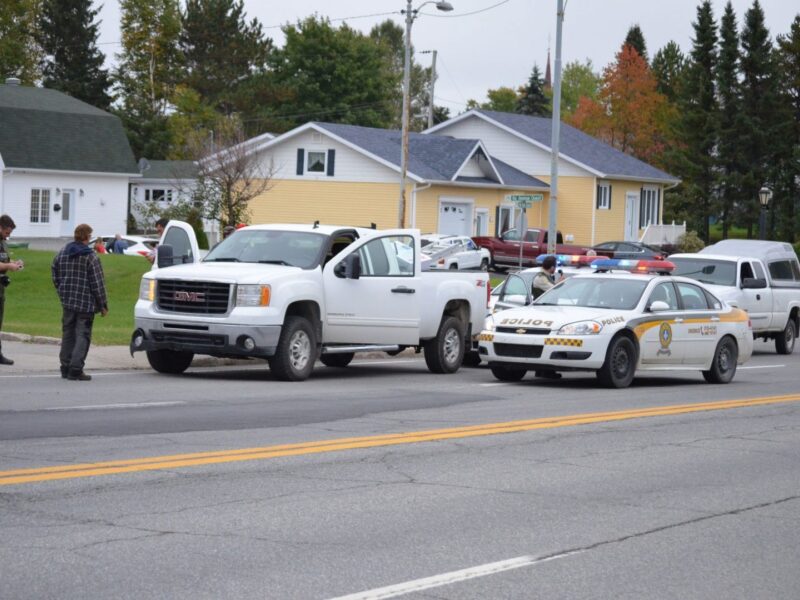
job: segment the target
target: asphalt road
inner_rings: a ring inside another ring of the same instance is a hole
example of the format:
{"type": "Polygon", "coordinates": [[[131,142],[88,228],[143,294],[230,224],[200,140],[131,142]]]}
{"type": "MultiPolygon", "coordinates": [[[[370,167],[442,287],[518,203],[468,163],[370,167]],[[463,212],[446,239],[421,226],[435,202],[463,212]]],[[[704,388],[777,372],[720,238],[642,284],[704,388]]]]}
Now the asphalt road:
{"type": "Polygon", "coordinates": [[[358,362],[342,371],[319,367],[309,381],[297,384],[274,382],[265,366],[199,368],[175,378],[145,371],[95,372],[91,383],[68,382],[49,374],[0,377],[0,598],[476,598],[797,598],[800,593],[800,435],[800,354],[779,357],[762,344],[731,385],[714,387],[692,372],[641,378],[625,391],[598,389],[593,375],[567,374],[559,382],[528,378],[512,385],[495,381],[487,369],[465,369],[452,377],[427,374],[423,360],[404,358],[358,362]]]}

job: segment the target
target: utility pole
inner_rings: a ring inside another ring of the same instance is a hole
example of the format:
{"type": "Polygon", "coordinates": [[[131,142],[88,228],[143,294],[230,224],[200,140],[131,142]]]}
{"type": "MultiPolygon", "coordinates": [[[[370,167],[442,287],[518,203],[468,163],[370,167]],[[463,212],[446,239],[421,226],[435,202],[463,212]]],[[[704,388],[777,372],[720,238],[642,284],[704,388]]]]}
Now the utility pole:
{"type": "Polygon", "coordinates": [[[561,74],[562,25],[564,17],[564,0],[558,0],[557,13],[556,48],[554,72],[552,122],[551,143],[551,166],[550,189],[548,238],[547,248],[548,254],[555,254],[556,250],[557,232],[558,180],[558,172],[560,124],[561,74]]]}
{"type": "Polygon", "coordinates": [[[436,77],[436,70],[437,50],[426,50],[421,52],[421,54],[425,54],[432,53],[431,77],[429,87],[429,96],[428,119],[428,128],[433,127],[434,113],[434,89],[436,77]]]}

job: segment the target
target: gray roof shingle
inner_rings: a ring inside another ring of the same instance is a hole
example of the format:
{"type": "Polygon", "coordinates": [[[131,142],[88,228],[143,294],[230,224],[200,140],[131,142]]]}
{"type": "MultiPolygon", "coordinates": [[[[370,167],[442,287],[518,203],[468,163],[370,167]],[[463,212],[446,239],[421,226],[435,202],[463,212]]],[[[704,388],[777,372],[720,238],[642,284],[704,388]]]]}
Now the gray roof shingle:
{"type": "MultiPolygon", "coordinates": [[[[619,177],[668,182],[678,182],[677,178],[615,148],[573,127],[562,122],[560,129],[559,152],[603,174],[607,177],[619,177]]],[[[552,119],[511,113],[477,109],[475,113],[480,113],[497,122],[551,149],[552,119]]]]}
{"type": "Polygon", "coordinates": [[[0,84],[0,155],[6,167],[87,172],[130,174],[139,173],[120,118],[55,90],[27,86],[0,84]]]}
{"type": "MultiPolygon", "coordinates": [[[[473,152],[479,140],[454,138],[445,136],[409,133],[409,150],[408,171],[426,180],[435,181],[450,181],[473,152]]],[[[400,166],[401,138],[401,131],[330,123],[316,123],[314,124],[374,155],[396,166],[400,166]]],[[[493,162],[505,184],[511,186],[548,188],[547,184],[492,157],[493,162]]],[[[498,185],[500,183],[484,178],[475,178],[474,183],[498,185]]],[[[469,182],[474,178],[458,178],[462,181],[469,182]]]]}
{"type": "Polygon", "coordinates": [[[199,171],[199,167],[194,161],[188,160],[157,160],[141,159],[139,164],[143,180],[153,179],[154,180],[176,180],[193,179],[197,178],[199,171]],[[146,161],[146,168],[141,170],[142,161],[146,161]]]}

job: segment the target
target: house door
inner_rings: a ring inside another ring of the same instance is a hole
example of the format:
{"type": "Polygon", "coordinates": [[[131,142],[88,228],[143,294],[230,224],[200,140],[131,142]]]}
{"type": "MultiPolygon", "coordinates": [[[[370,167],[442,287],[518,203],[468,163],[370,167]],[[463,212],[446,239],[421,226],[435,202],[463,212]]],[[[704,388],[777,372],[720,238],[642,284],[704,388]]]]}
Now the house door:
{"type": "Polygon", "coordinates": [[[74,234],[74,220],[75,222],[74,213],[75,205],[74,207],[75,191],[73,190],[64,190],[61,195],[61,212],[60,210],[61,218],[60,233],[58,234],[62,237],[72,237],[74,234]]]}
{"type": "Polygon", "coordinates": [[[625,217],[625,226],[624,237],[626,241],[638,241],[638,220],[637,209],[639,201],[639,195],[635,192],[629,192],[626,194],[625,217]]]}
{"type": "Polygon", "coordinates": [[[499,237],[508,230],[514,227],[515,206],[498,206],[497,211],[496,226],[495,237],[499,237]]]}
{"type": "Polygon", "coordinates": [[[472,232],[472,212],[470,203],[452,201],[443,199],[440,203],[438,230],[438,234],[453,235],[463,235],[470,236],[472,232]]]}
{"type": "Polygon", "coordinates": [[[475,230],[474,235],[479,236],[487,236],[488,232],[489,214],[487,209],[477,209],[475,219],[475,230]]]}

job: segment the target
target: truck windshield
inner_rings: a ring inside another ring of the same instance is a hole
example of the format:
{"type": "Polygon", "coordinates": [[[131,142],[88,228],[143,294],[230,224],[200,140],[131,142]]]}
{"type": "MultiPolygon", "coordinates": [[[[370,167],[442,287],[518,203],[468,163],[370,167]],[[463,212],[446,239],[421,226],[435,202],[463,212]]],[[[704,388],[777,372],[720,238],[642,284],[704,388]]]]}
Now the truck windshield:
{"type": "Polygon", "coordinates": [[[313,233],[276,230],[260,230],[254,229],[237,231],[212,249],[205,258],[203,262],[239,262],[287,265],[307,269],[315,267],[320,263],[323,247],[328,239],[328,235],[313,233]]]}
{"type": "Polygon", "coordinates": [[[623,310],[630,310],[636,307],[649,280],[620,279],[605,276],[601,277],[577,277],[568,279],[546,292],[535,301],[534,305],[558,305],[623,310]]]}
{"type": "Polygon", "coordinates": [[[674,263],[676,268],[672,275],[684,276],[707,284],[725,286],[736,286],[736,261],[732,261],[715,259],[669,257],[669,261],[674,263]]]}

